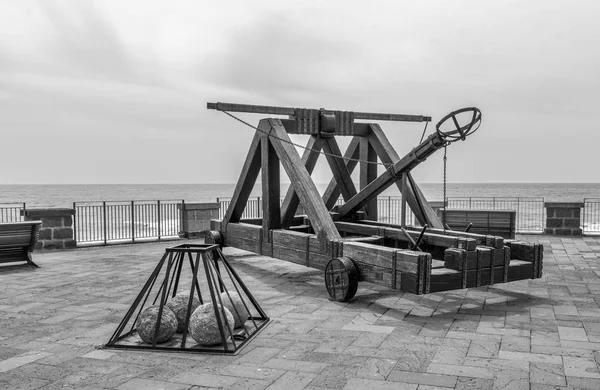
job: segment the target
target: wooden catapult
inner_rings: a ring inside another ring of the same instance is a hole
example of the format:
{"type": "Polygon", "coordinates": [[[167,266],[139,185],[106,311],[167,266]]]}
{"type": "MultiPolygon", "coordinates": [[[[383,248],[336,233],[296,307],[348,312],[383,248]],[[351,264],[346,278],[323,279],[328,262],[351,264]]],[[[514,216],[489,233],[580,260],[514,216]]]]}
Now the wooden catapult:
{"type": "Polygon", "coordinates": [[[353,112],[222,103],[208,103],[206,107],[224,112],[237,119],[229,112],[241,112],[288,116],[284,119],[262,118],[257,127],[247,124],[256,130],[229,206],[223,220],[211,220],[211,231],[206,234],[207,242],[230,246],[319,269],[325,270],[325,284],[332,300],[349,301],[357,291],[358,281],[367,281],[416,295],[541,277],[543,245],[505,239],[501,237],[449,230],[429,204],[411,175],[412,170],[436,151],[458,140],[464,140],[480,126],[482,112],[473,107],[452,112],[438,123],[434,132],[401,159],[377,123],[361,123],[356,120],[430,122],[428,116],[353,112]],[[377,196],[392,185],[397,185],[402,195],[401,224],[378,222],[377,196]],[[262,219],[243,219],[242,214],[260,172],[262,183],[262,219]],[[333,177],[322,196],[310,176],[321,153],[325,155],[333,177]],[[308,135],[309,139],[301,158],[288,134],[308,135]],[[280,163],[292,183],[280,202],[280,163]],[[337,135],[353,137],[343,156],[336,140],[337,135]],[[420,226],[406,226],[407,205],[411,209],[420,226]],[[360,188],[356,190],[351,175],[358,165],[360,188]],[[377,164],[385,165],[385,172],[377,174],[377,164]],[[467,115],[467,125],[460,125],[459,120],[463,121],[467,115]],[[344,204],[336,205],[341,194],[344,204]]]}

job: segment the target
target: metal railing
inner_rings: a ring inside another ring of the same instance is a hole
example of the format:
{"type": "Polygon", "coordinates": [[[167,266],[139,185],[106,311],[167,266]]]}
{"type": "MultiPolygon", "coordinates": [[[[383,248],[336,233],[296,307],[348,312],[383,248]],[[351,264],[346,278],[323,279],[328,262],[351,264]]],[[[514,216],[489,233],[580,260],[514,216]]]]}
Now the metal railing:
{"type": "Polygon", "coordinates": [[[546,211],[544,203],[544,197],[448,197],[447,204],[449,209],[469,209],[512,210],[516,210],[516,233],[543,233],[546,220],[546,211]]]}
{"type": "MultiPolygon", "coordinates": [[[[262,208],[261,197],[256,197],[254,198],[249,198],[247,202],[241,218],[262,218],[262,208]]],[[[217,198],[217,202],[220,203],[219,218],[223,218],[224,217],[231,202],[231,198],[217,198]]]]}
{"type": "MultiPolygon", "coordinates": [[[[391,223],[400,223],[401,217],[401,197],[379,197],[377,200],[379,221],[391,223]]],[[[256,197],[254,198],[249,198],[241,218],[262,218],[262,210],[261,197],[256,197]]],[[[231,198],[217,198],[217,202],[220,203],[219,218],[223,218],[231,201],[231,198]]],[[[408,207],[407,210],[407,223],[412,225],[415,223],[415,219],[414,215],[408,207]]],[[[344,203],[341,197],[335,204],[340,205],[344,203]]],[[[283,202],[283,197],[280,201],[283,202]]]]}
{"type": "Polygon", "coordinates": [[[181,230],[181,213],[178,206],[184,204],[184,200],[160,200],[158,201],[109,201],[87,202],[74,202],[73,207],[75,211],[74,228],[74,237],[78,244],[86,243],[91,244],[106,244],[112,242],[134,242],[141,239],[153,239],[158,240],[177,237],[181,230]]]}
{"type": "Polygon", "coordinates": [[[25,217],[26,203],[14,202],[9,203],[0,203],[0,222],[16,222],[23,221],[25,217]]]}
{"type": "Polygon", "coordinates": [[[582,220],[582,226],[583,234],[600,234],[600,198],[584,198],[584,204],[582,220]]]}
{"type": "MultiPolygon", "coordinates": [[[[516,232],[521,233],[540,233],[544,231],[546,215],[543,197],[468,197],[460,198],[447,198],[447,205],[449,209],[469,209],[516,210],[516,232]]],[[[402,196],[377,197],[378,221],[397,224],[401,224],[401,212],[402,196]]],[[[248,199],[242,218],[262,218],[261,197],[248,199]]],[[[224,217],[231,200],[221,198],[216,200],[220,203],[220,218],[224,217]]],[[[417,221],[411,210],[407,207],[406,223],[410,225],[416,225],[417,221]]],[[[339,199],[337,204],[343,204],[343,200],[339,199]]]]}

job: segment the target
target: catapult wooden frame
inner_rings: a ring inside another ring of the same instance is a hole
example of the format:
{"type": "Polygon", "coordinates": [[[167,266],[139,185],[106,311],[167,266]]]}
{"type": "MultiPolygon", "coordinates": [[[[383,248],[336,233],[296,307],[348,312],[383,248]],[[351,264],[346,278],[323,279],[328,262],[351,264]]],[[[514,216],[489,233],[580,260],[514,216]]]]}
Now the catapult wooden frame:
{"type": "Polygon", "coordinates": [[[359,123],[354,120],[431,121],[427,116],[332,111],[219,103],[208,103],[208,108],[229,112],[249,112],[276,115],[289,115],[288,119],[268,118],[260,120],[243,166],[228,209],[222,220],[213,220],[207,240],[319,269],[327,269],[325,281],[332,299],[349,300],[354,293],[348,284],[365,281],[416,294],[480,286],[541,277],[543,246],[504,238],[448,230],[427,201],[411,175],[411,170],[458,135],[464,140],[473,125],[461,128],[452,113],[444,119],[452,118],[458,130],[449,135],[439,131],[432,134],[401,159],[377,123],[359,123]],[[376,196],[392,185],[397,185],[402,195],[402,224],[379,223],[376,196]],[[263,219],[242,219],[242,214],[260,172],[261,175],[263,219]],[[320,195],[311,175],[322,149],[333,176],[324,194],[320,195]],[[310,136],[304,152],[300,157],[288,134],[304,134],[310,136]],[[292,183],[280,205],[280,163],[292,183]],[[353,137],[347,149],[342,155],[336,139],[339,135],[353,137]],[[406,226],[406,206],[410,207],[421,227],[406,226]],[[350,175],[359,166],[360,189],[356,189],[350,175]],[[377,176],[377,159],[388,168],[377,176]],[[340,194],[345,202],[342,206],[335,206],[340,194]],[[336,285],[344,291],[341,295],[336,292],[336,285]],[[299,204],[304,212],[296,216],[299,204]],[[337,268],[331,263],[337,261],[337,268]]]}

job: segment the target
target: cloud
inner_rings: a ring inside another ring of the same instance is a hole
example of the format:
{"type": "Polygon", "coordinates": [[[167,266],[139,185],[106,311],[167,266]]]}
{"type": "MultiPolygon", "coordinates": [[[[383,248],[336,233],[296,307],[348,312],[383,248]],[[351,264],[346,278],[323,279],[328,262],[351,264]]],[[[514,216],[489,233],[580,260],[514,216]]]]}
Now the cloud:
{"type": "Polygon", "coordinates": [[[62,74],[72,77],[94,77],[109,80],[116,80],[128,82],[137,81],[136,73],[132,65],[132,58],[128,53],[128,49],[122,44],[116,29],[91,2],[76,1],[50,2],[40,1],[39,6],[53,27],[53,33],[50,49],[54,62],[63,68],[62,74]]]}

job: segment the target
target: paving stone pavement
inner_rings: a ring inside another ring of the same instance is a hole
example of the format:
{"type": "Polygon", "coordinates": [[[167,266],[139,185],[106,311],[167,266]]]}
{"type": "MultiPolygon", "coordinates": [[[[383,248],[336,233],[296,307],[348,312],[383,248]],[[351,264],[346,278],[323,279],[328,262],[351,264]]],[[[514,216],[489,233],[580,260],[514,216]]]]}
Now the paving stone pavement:
{"type": "Polygon", "coordinates": [[[356,298],[350,303],[329,302],[321,271],[229,248],[224,252],[273,322],[236,356],[131,351],[96,348],[106,343],[151,272],[171,242],[75,249],[70,251],[33,253],[39,269],[17,266],[0,267],[0,388],[18,389],[284,389],[600,389],[600,237],[561,238],[538,235],[519,238],[544,244],[544,278],[420,296],[405,294],[368,283],[361,283],[356,298]]]}

